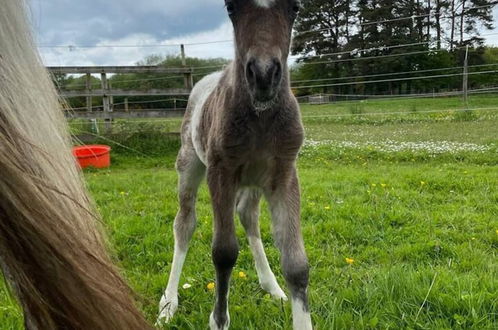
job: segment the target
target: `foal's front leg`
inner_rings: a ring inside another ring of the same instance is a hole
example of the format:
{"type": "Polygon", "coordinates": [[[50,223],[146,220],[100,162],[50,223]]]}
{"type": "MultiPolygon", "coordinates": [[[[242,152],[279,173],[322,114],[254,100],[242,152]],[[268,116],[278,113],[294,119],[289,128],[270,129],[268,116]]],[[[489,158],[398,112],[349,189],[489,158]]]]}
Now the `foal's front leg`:
{"type": "Polygon", "coordinates": [[[234,215],[236,191],[235,179],[233,173],[225,168],[217,167],[209,167],[207,179],[212,201],[214,216],[214,230],[212,246],[212,257],[216,270],[216,300],[213,312],[210,317],[210,327],[214,330],[223,330],[228,329],[230,321],[228,309],[228,296],[231,273],[237,259],[239,249],[235,231],[234,219],[234,215]]]}
{"type": "Polygon", "coordinates": [[[287,165],[282,163],[272,181],[271,186],[267,188],[266,192],[272,216],[273,228],[273,232],[277,246],[281,253],[281,262],[284,276],[291,292],[292,302],[293,326],[294,330],[311,330],[312,326],[308,303],[308,299],[307,290],[309,278],[309,268],[300,226],[300,195],[298,179],[294,163],[287,165]]]}

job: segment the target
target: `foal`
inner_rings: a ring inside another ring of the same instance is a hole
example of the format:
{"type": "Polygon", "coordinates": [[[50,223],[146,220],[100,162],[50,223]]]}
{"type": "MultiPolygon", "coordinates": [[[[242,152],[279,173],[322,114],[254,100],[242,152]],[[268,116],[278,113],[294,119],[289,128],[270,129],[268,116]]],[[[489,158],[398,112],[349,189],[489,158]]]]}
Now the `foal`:
{"type": "Polygon", "coordinates": [[[308,264],[300,228],[300,193],[295,161],[303,140],[303,131],[298,104],[290,89],[287,61],[293,24],[300,7],[298,0],[225,0],[226,8],[234,27],[236,46],[236,60],[223,71],[207,76],[196,85],[192,92],[182,127],[182,146],[177,159],[177,169],[179,173],[179,195],[180,209],[174,222],[175,240],[174,258],[168,284],[160,303],[160,319],[170,320],[178,306],[178,284],[189,243],[196,225],[195,204],[198,187],[206,172],[214,214],[214,231],[212,249],[212,257],[216,270],[216,303],[210,317],[210,329],[227,329],[229,325],[228,300],[229,280],[238,255],[238,244],[235,232],[234,215],[236,209],[247,233],[261,286],[276,298],[287,299],[269,266],[260,237],[258,220],[260,199],[263,194],[270,205],[275,242],[280,250],[283,273],[291,292],[294,330],[312,329],[307,297],[308,264]]]}

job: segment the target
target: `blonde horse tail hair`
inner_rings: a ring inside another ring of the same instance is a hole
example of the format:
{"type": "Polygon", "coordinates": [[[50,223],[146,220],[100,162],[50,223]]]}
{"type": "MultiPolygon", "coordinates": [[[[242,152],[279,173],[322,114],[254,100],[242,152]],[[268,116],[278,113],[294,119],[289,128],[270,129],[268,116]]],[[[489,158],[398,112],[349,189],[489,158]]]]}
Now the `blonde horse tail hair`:
{"type": "Polygon", "coordinates": [[[135,305],[132,293],[108,255],[98,216],[85,188],[81,175],[70,152],[71,141],[56,91],[34,47],[30,26],[27,19],[27,6],[24,0],[4,0],[0,12],[0,264],[5,276],[24,311],[26,328],[32,329],[151,329],[135,305]]]}

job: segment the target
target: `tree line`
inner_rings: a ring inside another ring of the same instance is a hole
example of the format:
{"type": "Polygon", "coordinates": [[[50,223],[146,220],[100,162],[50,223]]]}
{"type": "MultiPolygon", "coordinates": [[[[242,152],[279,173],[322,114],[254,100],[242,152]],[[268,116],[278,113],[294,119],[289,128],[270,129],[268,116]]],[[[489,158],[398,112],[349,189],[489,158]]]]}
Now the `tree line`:
{"type": "MultiPolygon", "coordinates": [[[[295,80],[305,80],[299,86],[319,85],[320,87],[295,89],[297,95],[315,93],[360,94],[400,94],[447,91],[461,88],[462,77],[457,75],[463,65],[467,46],[469,46],[469,72],[493,70],[498,67],[481,65],[490,64],[495,52],[484,45],[484,37],[480,35],[494,29],[492,10],[498,2],[485,0],[303,0],[301,13],[295,25],[296,35],[293,42],[292,53],[297,56],[297,64],[293,72],[295,80]],[[341,77],[360,77],[376,75],[395,72],[397,81],[373,83],[361,83],[368,81],[389,80],[389,76],[360,78],[347,80],[336,80],[341,77]],[[454,75],[452,76],[420,80],[402,80],[403,77],[432,76],[430,75],[454,75]],[[398,72],[425,71],[419,74],[397,75],[398,72]],[[446,71],[441,68],[457,68],[446,71]],[[331,78],[330,82],[327,87],[327,78],[331,78]],[[341,81],[349,83],[341,86],[341,81]]],[[[470,86],[479,87],[498,83],[497,75],[489,74],[469,76],[470,86]]]]}

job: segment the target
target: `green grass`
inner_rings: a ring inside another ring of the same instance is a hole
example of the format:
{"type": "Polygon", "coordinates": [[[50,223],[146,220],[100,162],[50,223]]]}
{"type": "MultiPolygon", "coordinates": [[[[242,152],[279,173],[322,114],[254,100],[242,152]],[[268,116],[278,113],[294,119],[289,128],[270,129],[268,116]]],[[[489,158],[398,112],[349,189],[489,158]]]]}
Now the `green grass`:
{"type": "MultiPolygon", "coordinates": [[[[364,114],[374,111],[398,111],[401,106],[411,116],[418,116],[428,105],[419,100],[416,111],[410,110],[416,100],[380,102],[374,108],[364,105],[361,113],[352,116],[346,105],[343,109],[308,106],[303,109],[308,141],[301,154],[298,165],[302,188],[302,227],[311,267],[310,300],[314,325],[319,329],[498,329],[498,133],[496,116],[479,111],[471,120],[463,121],[442,111],[438,116],[424,114],[414,120],[395,116],[370,117],[364,114]],[[344,118],[306,118],[306,114],[322,113],[333,109],[334,113],[344,111],[344,118]],[[344,258],[355,259],[350,266],[344,258]]],[[[161,131],[155,135],[128,135],[120,141],[137,151],[116,147],[111,170],[84,172],[89,186],[103,216],[116,258],[132,286],[142,298],[139,304],[151,322],[155,320],[158,302],[166,283],[173,251],[172,223],[177,209],[175,172],[173,166],[177,143],[172,138],[160,143],[161,131]],[[135,151],[151,155],[145,157],[135,151]]],[[[194,235],[181,282],[193,285],[188,289],[180,289],[180,307],[171,325],[171,329],[206,329],[214,295],[205,285],[214,280],[214,269],[211,263],[212,214],[207,189],[203,183],[198,202],[198,229],[194,235]]],[[[242,228],[239,223],[237,229],[241,250],[233,278],[230,299],[232,329],[291,329],[290,304],[272,300],[260,288],[242,228]],[[236,276],[241,270],[247,274],[246,280],[236,276]]],[[[21,313],[0,285],[0,329],[22,329],[21,313]]],[[[268,257],[280,283],[284,283],[279,265],[278,252],[272,244],[269,215],[263,202],[262,209],[262,234],[268,257]]],[[[497,98],[485,97],[474,102],[481,104],[497,102],[497,98]]],[[[169,125],[162,133],[174,131],[176,126],[169,125]]],[[[446,108],[446,104],[431,103],[432,107],[446,108]]]]}

